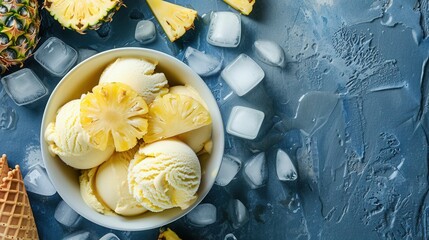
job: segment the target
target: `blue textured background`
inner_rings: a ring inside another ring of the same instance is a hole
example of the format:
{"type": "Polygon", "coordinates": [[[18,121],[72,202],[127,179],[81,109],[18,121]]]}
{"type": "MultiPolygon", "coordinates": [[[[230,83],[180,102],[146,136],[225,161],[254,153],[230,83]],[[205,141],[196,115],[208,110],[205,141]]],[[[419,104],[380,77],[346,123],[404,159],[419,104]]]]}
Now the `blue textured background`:
{"type": "MultiPolygon", "coordinates": [[[[428,192],[428,144],[427,137],[428,123],[428,59],[429,5],[427,0],[369,0],[357,1],[335,0],[257,0],[252,13],[248,16],[242,16],[242,40],[238,48],[228,49],[208,45],[205,39],[208,27],[200,17],[193,30],[176,43],[169,43],[145,1],[124,1],[128,8],[121,8],[114,16],[112,23],[83,35],[62,28],[42,9],[41,43],[52,35],[58,37],[75,48],[92,48],[98,51],[127,46],[140,46],[162,51],[182,59],[187,45],[220,57],[226,64],[243,52],[256,59],[251,46],[256,39],[268,39],[279,43],[285,50],[288,65],[283,69],[269,66],[257,60],[267,74],[261,84],[244,97],[224,99],[230,91],[218,74],[204,79],[218,100],[225,120],[234,104],[248,104],[263,110],[267,117],[260,137],[255,141],[247,141],[227,135],[225,152],[240,156],[244,161],[256,151],[265,151],[267,155],[269,178],[266,187],[251,191],[240,175],[226,187],[214,186],[204,202],[213,203],[218,208],[218,219],[216,223],[203,228],[190,227],[183,218],[169,225],[184,239],[221,239],[232,231],[238,239],[428,239],[429,201],[426,196],[428,192]],[[285,150],[291,157],[299,172],[298,181],[290,183],[279,182],[275,173],[275,153],[278,148],[285,150]],[[228,200],[239,198],[250,211],[250,222],[238,229],[233,229],[226,212],[228,200]],[[139,19],[151,19],[157,24],[158,37],[154,43],[143,46],[134,40],[134,29],[139,19]],[[299,123],[293,121],[301,97],[310,92],[325,92],[316,98],[310,96],[300,109],[301,119],[299,123]],[[281,124],[283,128],[271,128],[275,124],[281,124]]],[[[2,117],[15,116],[16,124],[11,130],[0,124],[0,149],[9,156],[11,164],[21,164],[24,175],[32,165],[41,163],[39,140],[40,124],[47,97],[29,106],[17,107],[1,89],[0,94],[0,112],[2,117]]],[[[57,195],[46,198],[29,194],[41,239],[59,239],[59,235],[65,235],[80,230],[91,231],[91,239],[97,239],[111,230],[100,227],[85,220],[76,228],[66,229],[53,219],[54,210],[61,198],[57,195]]],[[[235,11],[220,0],[187,1],[177,0],[178,4],[196,9],[200,15],[219,10],[235,11]]],[[[60,79],[47,74],[32,58],[25,65],[34,70],[51,91],[60,79]]],[[[126,232],[112,231],[122,239],[155,239],[158,233],[157,229],[150,231],[126,232]]]]}

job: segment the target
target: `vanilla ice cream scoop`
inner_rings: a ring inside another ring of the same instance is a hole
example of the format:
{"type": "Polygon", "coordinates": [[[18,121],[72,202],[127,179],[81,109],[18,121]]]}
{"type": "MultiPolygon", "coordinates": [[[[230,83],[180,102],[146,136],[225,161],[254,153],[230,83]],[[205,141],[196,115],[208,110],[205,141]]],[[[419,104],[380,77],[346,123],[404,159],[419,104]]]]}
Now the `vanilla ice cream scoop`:
{"type": "Polygon", "coordinates": [[[125,216],[131,216],[141,214],[147,210],[130,194],[127,180],[129,163],[138,148],[137,147],[125,152],[117,152],[112,155],[111,158],[99,166],[95,178],[95,188],[100,199],[111,209],[117,214],[125,216]]]}
{"type": "Polygon", "coordinates": [[[80,191],[81,195],[85,203],[92,208],[98,212],[103,214],[110,215],[114,215],[113,211],[107,205],[107,204],[102,201],[95,188],[95,178],[98,167],[96,167],[91,169],[83,170],[80,176],[79,175],[80,191]]]}
{"type": "Polygon", "coordinates": [[[130,191],[134,198],[139,202],[147,209],[154,212],[159,212],[169,208],[178,207],[185,209],[189,207],[197,198],[197,191],[199,187],[201,178],[201,169],[199,161],[193,150],[187,145],[180,141],[172,139],[168,139],[155,142],[141,147],[130,164],[128,174],[128,182],[130,191]]]}
{"type": "Polygon", "coordinates": [[[82,128],[80,121],[80,100],[76,99],[67,103],[58,110],[55,121],[48,124],[44,136],[49,145],[49,151],[54,155],[58,155],[60,159],[70,166],[79,169],[88,169],[97,166],[108,159],[112,154],[114,150],[114,146],[112,144],[103,151],[93,148],[89,143],[89,136],[82,128]]]}
{"type": "Polygon", "coordinates": [[[144,59],[132,58],[119,58],[106,68],[101,75],[99,83],[114,82],[120,82],[130,86],[144,98],[147,104],[151,103],[158,95],[168,92],[168,81],[163,73],[154,73],[157,63],[152,63],[144,59]]]}

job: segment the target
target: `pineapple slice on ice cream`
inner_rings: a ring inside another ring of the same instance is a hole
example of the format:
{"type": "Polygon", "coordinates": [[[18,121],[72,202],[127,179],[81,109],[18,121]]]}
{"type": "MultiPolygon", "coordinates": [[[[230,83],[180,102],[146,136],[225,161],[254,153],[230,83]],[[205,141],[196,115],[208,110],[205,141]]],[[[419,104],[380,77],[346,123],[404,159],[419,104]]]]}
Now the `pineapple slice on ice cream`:
{"type": "Polygon", "coordinates": [[[111,22],[113,15],[123,4],[122,0],[44,0],[44,6],[50,13],[63,27],[71,29],[83,34],[87,29],[96,30],[105,22],[111,22]]]}
{"type": "Polygon", "coordinates": [[[176,40],[185,34],[187,30],[191,29],[194,25],[194,21],[197,15],[197,11],[181,6],[161,0],[146,0],[149,6],[165,32],[171,42],[176,40]]]}
{"type": "Polygon", "coordinates": [[[128,150],[135,146],[138,140],[147,132],[148,122],[145,115],[148,111],[148,107],[145,101],[139,94],[126,84],[115,82],[100,84],[94,87],[91,93],[82,96],[80,108],[80,119],[82,127],[90,136],[90,142],[96,149],[105,150],[109,143],[112,139],[115,146],[116,151],[120,152],[128,150]]]}
{"type": "Polygon", "coordinates": [[[225,2],[235,9],[239,11],[243,14],[248,16],[253,9],[253,6],[256,0],[224,0],[225,2]]]}
{"type": "Polygon", "coordinates": [[[210,114],[203,105],[193,98],[188,96],[170,93],[157,97],[150,106],[148,116],[148,130],[147,134],[143,136],[144,141],[148,143],[167,138],[211,124],[211,119],[210,114]]]}

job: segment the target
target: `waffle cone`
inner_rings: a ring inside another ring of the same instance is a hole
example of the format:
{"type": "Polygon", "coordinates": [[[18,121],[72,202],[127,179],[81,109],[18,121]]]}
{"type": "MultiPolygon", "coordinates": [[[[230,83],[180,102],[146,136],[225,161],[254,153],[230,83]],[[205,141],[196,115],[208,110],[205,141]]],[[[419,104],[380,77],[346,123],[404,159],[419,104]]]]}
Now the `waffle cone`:
{"type": "Polygon", "coordinates": [[[9,168],[6,155],[4,154],[3,154],[0,159],[0,185],[1,185],[3,180],[2,179],[6,177],[7,177],[7,175],[10,169],[9,168]]]}
{"type": "MultiPolygon", "coordinates": [[[[0,187],[0,239],[11,239],[16,240],[39,239],[35,222],[26,190],[25,188],[23,178],[18,164],[14,169],[7,172],[7,176],[2,177],[0,187]]],[[[1,173],[3,175],[5,163],[7,164],[7,158],[3,155],[0,161],[1,173]]],[[[5,168],[9,171],[8,167],[5,168]]]]}

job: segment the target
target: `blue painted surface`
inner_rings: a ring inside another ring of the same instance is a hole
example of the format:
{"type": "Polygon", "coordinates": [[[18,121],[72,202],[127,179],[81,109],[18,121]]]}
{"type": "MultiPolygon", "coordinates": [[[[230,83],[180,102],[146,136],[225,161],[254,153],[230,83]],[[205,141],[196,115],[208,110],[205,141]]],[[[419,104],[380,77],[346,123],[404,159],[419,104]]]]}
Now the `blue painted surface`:
{"type": "MultiPolygon", "coordinates": [[[[260,136],[253,142],[227,135],[225,152],[239,156],[246,161],[255,149],[266,152],[269,179],[266,186],[251,191],[240,174],[226,187],[214,186],[204,201],[218,207],[218,219],[216,223],[203,228],[191,227],[183,218],[169,225],[184,239],[221,239],[231,231],[239,239],[429,239],[428,162],[428,67],[426,63],[428,58],[429,4],[424,0],[405,1],[393,0],[364,1],[328,0],[257,0],[252,13],[248,16],[242,16],[243,35],[239,47],[230,49],[215,47],[208,44],[205,39],[208,27],[200,17],[194,29],[176,43],[169,43],[144,0],[124,1],[127,6],[114,15],[114,20],[100,30],[81,35],[63,28],[42,10],[41,42],[52,36],[56,36],[75,48],[92,48],[98,51],[127,46],[146,47],[162,51],[183,60],[183,51],[190,46],[221,58],[226,65],[242,52],[256,60],[265,72],[265,78],[257,88],[243,97],[233,96],[225,99],[231,91],[218,74],[204,79],[218,101],[225,121],[232,106],[242,103],[263,110],[267,117],[260,136]],[[285,69],[269,66],[258,60],[252,49],[253,42],[259,39],[276,41],[285,50],[287,62],[285,69]],[[275,170],[275,154],[279,147],[287,152],[298,170],[298,181],[290,183],[279,182],[275,170]],[[157,40],[149,45],[142,45],[134,40],[134,29],[139,19],[148,19],[155,22],[158,33],[157,40]],[[240,199],[249,210],[250,221],[238,229],[233,228],[226,211],[230,199],[240,199]],[[303,95],[317,91],[338,98],[338,103],[333,105],[323,99],[314,99],[301,107],[305,120],[301,124],[293,121],[303,95]],[[329,109],[329,114],[320,110],[329,109]],[[307,121],[310,116],[316,121],[307,121]]],[[[1,90],[0,95],[0,147],[9,157],[11,164],[20,164],[24,174],[34,165],[41,161],[39,137],[41,118],[48,96],[31,105],[19,107],[1,90]]],[[[58,195],[42,197],[29,194],[41,239],[53,239],[80,230],[90,231],[92,240],[112,231],[122,239],[156,239],[159,229],[139,232],[121,232],[103,228],[84,220],[76,228],[66,229],[53,219],[54,210],[60,199],[58,195]]],[[[176,0],[175,3],[197,9],[199,16],[217,10],[235,11],[220,0],[189,1],[176,0]]],[[[26,63],[52,91],[60,79],[50,75],[30,58],[26,63]]]]}

